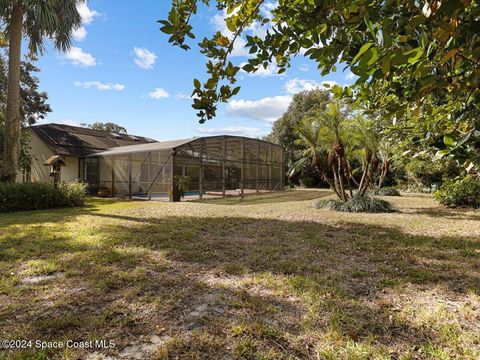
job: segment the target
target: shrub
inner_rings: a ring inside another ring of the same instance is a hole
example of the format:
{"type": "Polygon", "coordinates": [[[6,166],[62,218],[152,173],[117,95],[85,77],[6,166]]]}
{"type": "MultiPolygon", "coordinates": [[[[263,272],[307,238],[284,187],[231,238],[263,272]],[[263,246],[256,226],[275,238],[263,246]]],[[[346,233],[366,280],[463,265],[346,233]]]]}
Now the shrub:
{"type": "Polygon", "coordinates": [[[329,199],[331,200],[321,200],[316,203],[315,207],[319,209],[326,209],[338,211],[343,212],[356,212],[354,213],[363,212],[374,213],[391,212],[393,211],[389,202],[367,196],[354,196],[345,202],[329,199]]]}
{"type": "Polygon", "coordinates": [[[30,210],[45,209],[59,207],[70,207],[81,206],[84,204],[85,192],[85,184],[75,183],[61,183],[56,189],[53,185],[44,183],[0,183],[0,212],[7,212],[23,210],[30,210]]]}
{"type": "Polygon", "coordinates": [[[413,158],[405,165],[406,179],[402,182],[403,187],[410,191],[430,193],[435,185],[442,183],[444,179],[454,178],[460,174],[460,169],[455,161],[448,159],[444,159],[432,162],[430,158],[413,158]]]}
{"type": "Polygon", "coordinates": [[[380,188],[373,188],[370,190],[368,192],[369,195],[386,196],[401,196],[400,192],[396,189],[391,187],[384,187],[380,188]]]}
{"type": "Polygon", "coordinates": [[[435,198],[443,205],[449,207],[469,207],[480,208],[480,178],[471,176],[467,176],[458,180],[448,180],[444,182],[438,191],[435,192],[435,198]]]}

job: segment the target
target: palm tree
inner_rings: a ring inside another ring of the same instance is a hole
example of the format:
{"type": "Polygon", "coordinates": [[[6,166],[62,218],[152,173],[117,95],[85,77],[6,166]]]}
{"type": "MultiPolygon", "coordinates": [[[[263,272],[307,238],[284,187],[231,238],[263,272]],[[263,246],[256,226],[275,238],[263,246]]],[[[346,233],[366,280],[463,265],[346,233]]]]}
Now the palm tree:
{"type": "MultiPolygon", "coordinates": [[[[312,114],[303,118],[295,129],[295,132],[298,138],[295,142],[296,144],[301,145],[305,148],[300,159],[295,162],[290,169],[289,176],[291,177],[298,173],[311,159],[315,170],[329,185],[334,191],[338,191],[333,179],[329,175],[328,167],[322,162],[322,157],[327,149],[329,148],[328,141],[324,136],[324,132],[317,118],[312,118],[312,114]]],[[[336,194],[340,197],[339,193],[336,194]]]]}
{"type": "Polygon", "coordinates": [[[371,184],[378,166],[378,136],[372,120],[357,115],[352,118],[346,116],[339,103],[331,103],[324,112],[315,111],[306,115],[295,130],[298,138],[296,143],[305,147],[301,158],[294,164],[290,172],[290,177],[297,172],[311,159],[316,170],[335,192],[343,202],[354,196],[353,185],[357,187],[358,194],[363,197],[371,184]],[[359,183],[354,177],[351,164],[356,158],[361,164],[362,177],[359,183]]]}
{"type": "MultiPolygon", "coordinates": [[[[330,103],[325,111],[314,110],[306,115],[295,130],[298,137],[297,144],[301,145],[306,148],[301,157],[292,167],[290,174],[292,175],[302,168],[309,159],[312,159],[314,166],[317,171],[336,193],[341,200],[346,201],[348,198],[344,184],[344,176],[348,171],[346,166],[345,153],[345,146],[343,141],[346,118],[339,103],[330,103]],[[327,155],[327,162],[322,160],[323,155],[327,155]],[[333,178],[329,175],[332,174],[333,178]]],[[[350,185],[349,187],[350,194],[352,194],[350,185]]]]}
{"type": "Polygon", "coordinates": [[[373,120],[365,118],[361,115],[357,115],[352,121],[351,131],[354,138],[355,148],[354,152],[358,159],[362,164],[362,176],[358,188],[359,195],[363,196],[366,192],[373,181],[378,165],[378,154],[379,142],[380,142],[378,133],[375,129],[375,124],[373,120]]]}
{"type": "Polygon", "coordinates": [[[22,35],[29,39],[29,49],[31,56],[44,53],[44,41],[46,37],[52,40],[55,48],[61,51],[66,51],[71,47],[72,32],[81,25],[81,17],[77,9],[78,4],[85,0],[0,0],[0,18],[6,25],[9,57],[8,70],[7,98],[5,128],[4,150],[1,179],[5,181],[15,182],[18,164],[21,125],[20,106],[20,71],[22,35]]]}

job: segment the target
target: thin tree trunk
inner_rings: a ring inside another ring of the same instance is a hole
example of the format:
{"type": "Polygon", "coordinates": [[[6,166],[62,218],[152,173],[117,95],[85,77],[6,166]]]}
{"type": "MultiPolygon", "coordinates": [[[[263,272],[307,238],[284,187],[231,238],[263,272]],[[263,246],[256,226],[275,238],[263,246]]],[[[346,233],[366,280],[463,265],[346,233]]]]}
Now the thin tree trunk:
{"type": "Polygon", "coordinates": [[[361,194],[361,196],[364,196],[369,187],[371,182],[373,178],[373,170],[372,166],[370,166],[370,170],[367,175],[366,178],[361,194]]]}
{"type": "Polygon", "coordinates": [[[340,181],[337,174],[337,170],[336,170],[334,165],[332,165],[332,170],[334,177],[335,191],[337,195],[340,199],[341,200],[345,202],[346,201],[345,194],[343,190],[340,186],[340,181]]]}
{"type": "Polygon", "coordinates": [[[347,196],[344,188],[342,172],[342,158],[337,156],[338,170],[337,168],[338,173],[339,185],[341,193],[343,197],[344,202],[345,201],[347,200],[347,196]]]}
{"type": "Polygon", "coordinates": [[[379,181],[378,186],[380,189],[383,185],[383,183],[387,173],[388,173],[389,167],[389,161],[387,160],[385,160],[382,167],[382,170],[379,181]]]}
{"type": "Polygon", "coordinates": [[[364,196],[370,185],[374,177],[374,167],[370,162],[368,165],[366,174],[365,181],[363,185],[363,188],[361,192],[361,196],[364,196]]]}
{"type": "Polygon", "coordinates": [[[365,161],[363,167],[363,172],[361,180],[358,188],[359,190],[359,195],[361,195],[365,180],[368,171],[369,163],[365,161]]]}
{"type": "Polygon", "coordinates": [[[353,198],[353,194],[351,182],[350,180],[349,173],[348,173],[345,175],[348,187],[349,193],[351,198],[353,198]]]}
{"type": "Polygon", "coordinates": [[[327,173],[320,164],[321,164],[321,161],[317,154],[313,155],[314,166],[316,170],[328,184],[332,190],[336,193],[339,198],[341,198],[341,197],[337,190],[335,186],[335,181],[329,178],[327,173]]]}
{"type": "Polygon", "coordinates": [[[354,178],[351,167],[349,163],[347,163],[348,175],[349,178],[353,181],[354,185],[358,187],[359,185],[358,181],[354,178]]]}
{"type": "Polygon", "coordinates": [[[20,115],[20,70],[23,11],[21,5],[15,4],[12,10],[12,14],[9,29],[9,52],[8,75],[7,96],[5,132],[2,177],[2,181],[15,182],[18,167],[18,163],[20,140],[21,120],[20,115]]]}

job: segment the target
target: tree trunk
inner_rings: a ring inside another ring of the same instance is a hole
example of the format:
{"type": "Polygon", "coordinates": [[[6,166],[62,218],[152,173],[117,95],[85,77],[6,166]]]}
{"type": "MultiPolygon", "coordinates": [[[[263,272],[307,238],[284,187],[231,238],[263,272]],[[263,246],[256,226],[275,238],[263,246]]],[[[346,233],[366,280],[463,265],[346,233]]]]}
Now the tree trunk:
{"type": "Polygon", "coordinates": [[[359,183],[355,178],[353,175],[353,174],[350,164],[347,162],[348,177],[352,180],[355,186],[359,187],[359,183]]]}
{"type": "Polygon", "coordinates": [[[343,201],[346,201],[348,199],[346,194],[343,182],[342,167],[342,158],[338,156],[337,155],[338,170],[337,168],[338,174],[339,186],[343,199],[343,201]]]}
{"type": "Polygon", "coordinates": [[[20,140],[21,121],[20,114],[20,71],[23,12],[22,6],[16,3],[13,7],[9,30],[9,52],[8,75],[7,96],[5,132],[2,177],[2,181],[15,182],[18,168],[18,163],[20,140]]]}
{"type": "Polygon", "coordinates": [[[389,160],[385,160],[383,164],[381,173],[378,185],[378,186],[380,189],[383,185],[383,183],[385,179],[387,172],[388,174],[389,166],[389,160]]]}
{"type": "Polygon", "coordinates": [[[351,183],[350,178],[351,171],[347,162],[345,165],[344,163],[345,169],[344,174],[347,182],[350,198],[353,198],[353,192],[351,183]]]}
{"type": "Polygon", "coordinates": [[[362,193],[362,188],[363,190],[365,180],[367,175],[369,164],[369,163],[365,161],[363,165],[363,172],[361,180],[359,185],[358,188],[359,195],[363,194],[362,193]]]}
{"type": "Polygon", "coordinates": [[[361,194],[361,196],[364,196],[366,193],[372,181],[374,175],[373,172],[373,165],[372,167],[370,163],[369,169],[370,168],[367,174],[363,188],[361,194]]]}
{"type": "Polygon", "coordinates": [[[314,166],[316,170],[327,183],[330,187],[336,193],[339,198],[341,198],[341,197],[337,190],[335,185],[335,181],[329,178],[327,173],[321,164],[321,160],[318,155],[319,154],[314,153],[313,158],[314,166]]]}
{"type": "Polygon", "coordinates": [[[341,189],[340,185],[340,181],[338,177],[337,170],[335,167],[335,165],[332,165],[332,170],[334,177],[335,191],[338,197],[344,202],[346,201],[345,194],[343,190],[341,189]]]}

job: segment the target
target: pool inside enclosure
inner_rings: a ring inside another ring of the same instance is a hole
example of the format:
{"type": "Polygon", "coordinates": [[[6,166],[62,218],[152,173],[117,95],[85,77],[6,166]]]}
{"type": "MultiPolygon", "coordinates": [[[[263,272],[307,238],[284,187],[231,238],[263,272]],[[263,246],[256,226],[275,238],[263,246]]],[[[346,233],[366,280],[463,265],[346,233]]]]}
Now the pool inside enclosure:
{"type": "Polygon", "coordinates": [[[171,193],[175,177],[188,176],[188,194],[197,194],[201,198],[204,194],[222,196],[237,194],[284,190],[284,147],[261,140],[232,136],[213,136],[135,145],[114,148],[89,156],[98,162],[98,189],[106,189],[112,196],[147,197],[168,197],[171,193]]]}

